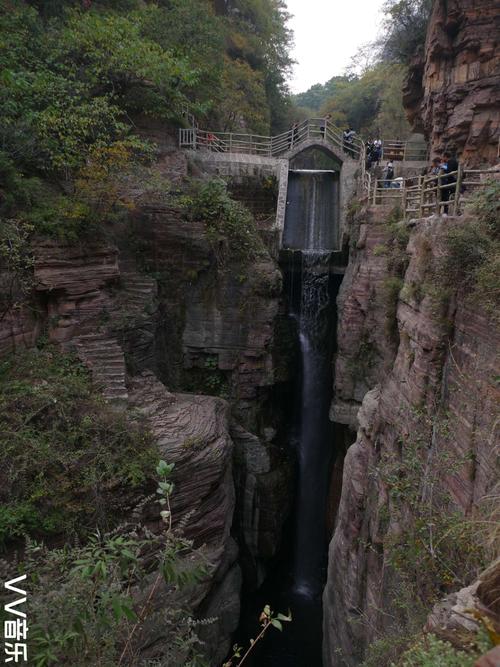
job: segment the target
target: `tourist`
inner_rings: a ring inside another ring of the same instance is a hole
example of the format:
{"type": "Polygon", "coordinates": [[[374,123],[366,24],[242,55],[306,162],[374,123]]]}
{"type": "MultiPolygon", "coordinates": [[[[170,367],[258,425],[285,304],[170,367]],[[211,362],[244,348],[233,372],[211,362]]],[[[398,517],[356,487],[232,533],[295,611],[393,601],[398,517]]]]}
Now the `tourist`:
{"type": "Polygon", "coordinates": [[[389,188],[391,187],[391,183],[394,177],[394,167],[393,163],[390,159],[387,163],[386,167],[384,168],[383,177],[384,182],[383,185],[384,188],[389,188]]]}
{"type": "Polygon", "coordinates": [[[373,162],[377,164],[378,165],[382,157],[382,140],[378,139],[376,139],[373,143],[373,162]]]}
{"type": "Polygon", "coordinates": [[[432,161],[431,165],[428,170],[427,174],[430,176],[438,176],[441,172],[441,158],[437,157],[435,157],[432,161]]]}
{"type": "Polygon", "coordinates": [[[357,133],[350,127],[343,132],[343,138],[344,150],[354,158],[354,140],[357,133]]]}
{"type": "Polygon", "coordinates": [[[290,144],[290,148],[291,148],[296,144],[298,137],[298,125],[299,125],[298,121],[295,121],[292,126],[291,131],[290,144]]]}
{"type": "Polygon", "coordinates": [[[373,141],[372,139],[368,139],[365,145],[366,163],[366,170],[370,170],[372,165],[373,159],[373,141]]]}

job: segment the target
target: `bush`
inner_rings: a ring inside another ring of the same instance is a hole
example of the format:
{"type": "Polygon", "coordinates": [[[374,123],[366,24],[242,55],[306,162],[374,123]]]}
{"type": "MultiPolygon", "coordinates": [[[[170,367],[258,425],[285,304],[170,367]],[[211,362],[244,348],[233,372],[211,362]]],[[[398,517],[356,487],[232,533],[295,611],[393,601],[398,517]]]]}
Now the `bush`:
{"type": "MultiPolygon", "coordinates": [[[[478,637],[478,645],[468,652],[464,650],[459,650],[446,641],[444,641],[432,634],[427,634],[419,642],[407,651],[398,662],[397,667],[471,667],[475,664],[477,659],[485,651],[491,648],[491,644],[482,636],[478,637]]],[[[390,667],[396,667],[394,662],[390,667]]]]}
{"type": "Polygon", "coordinates": [[[48,348],[43,350],[33,350],[13,357],[0,367],[0,417],[3,427],[0,437],[0,497],[3,504],[0,513],[0,541],[4,546],[26,533],[36,537],[81,534],[97,525],[104,528],[114,525],[119,512],[148,485],[149,473],[157,454],[150,436],[142,424],[130,421],[107,406],[99,395],[93,391],[88,373],[73,357],[48,348]]]}
{"type": "Polygon", "coordinates": [[[192,542],[182,537],[182,528],[173,529],[169,507],[173,484],[168,480],[174,465],[160,461],[156,469],[158,480],[157,498],[162,529],[155,535],[139,522],[141,507],[135,507],[135,521],[123,523],[111,533],[94,533],[85,545],[52,549],[28,539],[16,573],[12,563],[2,562],[2,575],[13,579],[20,571],[27,574],[29,583],[28,614],[30,621],[29,643],[30,663],[37,667],[65,664],[75,667],[92,667],[96,665],[119,665],[126,667],[139,664],[139,653],[152,635],[163,640],[161,665],[184,665],[192,667],[207,667],[200,654],[201,643],[195,633],[196,622],[190,616],[189,588],[207,577],[207,561],[201,550],[194,550],[192,542]]]}
{"type": "Polygon", "coordinates": [[[222,180],[216,179],[203,184],[196,184],[193,195],[180,199],[188,218],[204,222],[207,236],[216,255],[219,266],[223,266],[226,260],[232,260],[246,266],[260,255],[266,254],[266,250],[251,213],[240,203],[231,198],[227,189],[227,184],[222,180]]]}
{"type": "Polygon", "coordinates": [[[474,196],[470,208],[476,217],[459,220],[446,231],[444,241],[446,253],[435,272],[434,282],[470,291],[475,302],[480,304],[490,313],[496,316],[500,302],[500,283],[498,270],[500,263],[500,181],[492,181],[489,185],[477,192],[474,196]]]}
{"type": "Polygon", "coordinates": [[[391,341],[396,341],[398,336],[397,308],[400,292],[403,286],[403,280],[399,277],[393,276],[385,279],[382,285],[382,297],[385,309],[385,330],[388,337],[391,341]]]}

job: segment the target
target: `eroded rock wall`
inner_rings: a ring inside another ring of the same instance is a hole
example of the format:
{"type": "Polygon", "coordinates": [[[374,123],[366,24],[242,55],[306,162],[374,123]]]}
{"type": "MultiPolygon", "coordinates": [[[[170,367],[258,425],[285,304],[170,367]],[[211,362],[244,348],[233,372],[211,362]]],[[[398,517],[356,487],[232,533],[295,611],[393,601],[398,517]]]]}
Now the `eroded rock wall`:
{"type": "MultiPolygon", "coordinates": [[[[390,348],[379,346],[382,359],[357,382],[371,389],[364,396],[357,420],[358,430],[357,441],[346,451],[342,495],[334,536],[330,544],[328,580],[324,595],[324,666],[359,665],[367,645],[384,634],[397,616],[394,600],[397,577],[387,557],[386,542],[397,540],[404,530],[405,497],[395,499],[386,476],[381,472],[387,460],[400,461],[416,433],[426,444],[422,456],[426,473],[449,499],[451,511],[470,512],[491,490],[499,475],[496,445],[498,434],[497,407],[500,395],[497,384],[499,332],[481,306],[462,292],[452,293],[440,300],[434,290],[417,289],[429,282],[429,267],[432,258],[442,255],[442,224],[461,224],[459,220],[433,218],[414,222],[408,246],[409,263],[397,299],[398,346],[395,356],[390,348]],[[446,415],[444,428],[440,428],[439,415],[446,415]]],[[[344,284],[340,307],[341,328],[347,336],[349,317],[353,322],[351,339],[341,344],[336,366],[341,371],[363,346],[363,333],[382,321],[384,300],[379,298],[384,276],[390,276],[389,258],[374,252],[372,241],[354,252],[353,267],[358,263],[357,252],[361,253],[363,270],[352,269],[344,284]],[[377,280],[369,281],[366,276],[377,276],[377,280]]],[[[337,371],[335,392],[352,406],[360,400],[348,376],[337,371]]],[[[367,219],[366,238],[380,239],[376,218],[367,219]]],[[[438,285],[438,291],[445,292],[445,285],[438,285]]]]}
{"type": "Polygon", "coordinates": [[[411,66],[404,94],[404,101],[410,120],[417,130],[423,129],[430,141],[432,154],[440,155],[445,148],[457,151],[462,161],[470,165],[486,163],[493,163],[497,160],[500,129],[500,7],[498,0],[437,0],[434,5],[423,54],[416,57],[411,66]]]}

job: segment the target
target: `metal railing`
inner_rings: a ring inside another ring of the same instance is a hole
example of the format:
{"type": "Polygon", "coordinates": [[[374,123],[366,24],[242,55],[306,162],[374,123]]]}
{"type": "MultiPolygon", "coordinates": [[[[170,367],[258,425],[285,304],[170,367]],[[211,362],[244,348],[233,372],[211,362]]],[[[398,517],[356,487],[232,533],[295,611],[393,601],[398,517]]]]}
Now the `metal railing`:
{"type": "Polygon", "coordinates": [[[314,118],[302,122],[288,131],[279,135],[271,137],[255,134],[232,132],[215,132],[191,128],[179,130],[179,144],[181,148],[188,148],[194,150],[205,150],[224,153],[234,153],[258,155],[271,157],[285,155],[296,147],[312,140],[332,146],[346,157],[357,160],[362,156],[364,148],[362,140],[356,137],[351,141],[344,140],[342,131],[326,119],[314,118]]]}
{"type": "Polygon", "coordinates": [[[461,213],[473,194],[488,185],[488,177],[492,172],[488,169],[465,169],[460,165],[458,170],[446,174],[422,176],[395,181],[373,180],[367,171],[364,176],[364,194],[370,205],[400,205],[406,219],[413,217],[420,218],[436,214],[448,213],[454,215],[461,213]],[[394,187],[397,181],[400,187],[394,187]]]}

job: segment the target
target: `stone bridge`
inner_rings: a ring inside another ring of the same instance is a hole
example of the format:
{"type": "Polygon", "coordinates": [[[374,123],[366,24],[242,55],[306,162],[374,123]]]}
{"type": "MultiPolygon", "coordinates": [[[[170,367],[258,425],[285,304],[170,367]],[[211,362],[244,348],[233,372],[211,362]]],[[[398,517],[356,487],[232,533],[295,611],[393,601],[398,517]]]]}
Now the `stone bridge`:
{"type": "Polygon", "coordinates": [[[355,175],[359,168],[363,169],[365,156],[363,142],[357,138],[346,146],[340,130],[324,119],[310,119],[284,133],[275,137],[267,137],[259,135],[235,133],[217,133],[193,128],[179,130],[179,146],[192,152],[192,159],[200,164],[204,171],[226,178],[235,179],[246,177],[275,177],[279,187],[277,208],[274,229],[279,234],[280,246],[284,227],[287,199],[288,175],[295,159],[301,155],[316,150],[328,156],[335,164],[335,171],[338,171],[340,188],[339,207],[339,227],[341,236],[344,229],[348,202],[356,188],[355,175]]]}

